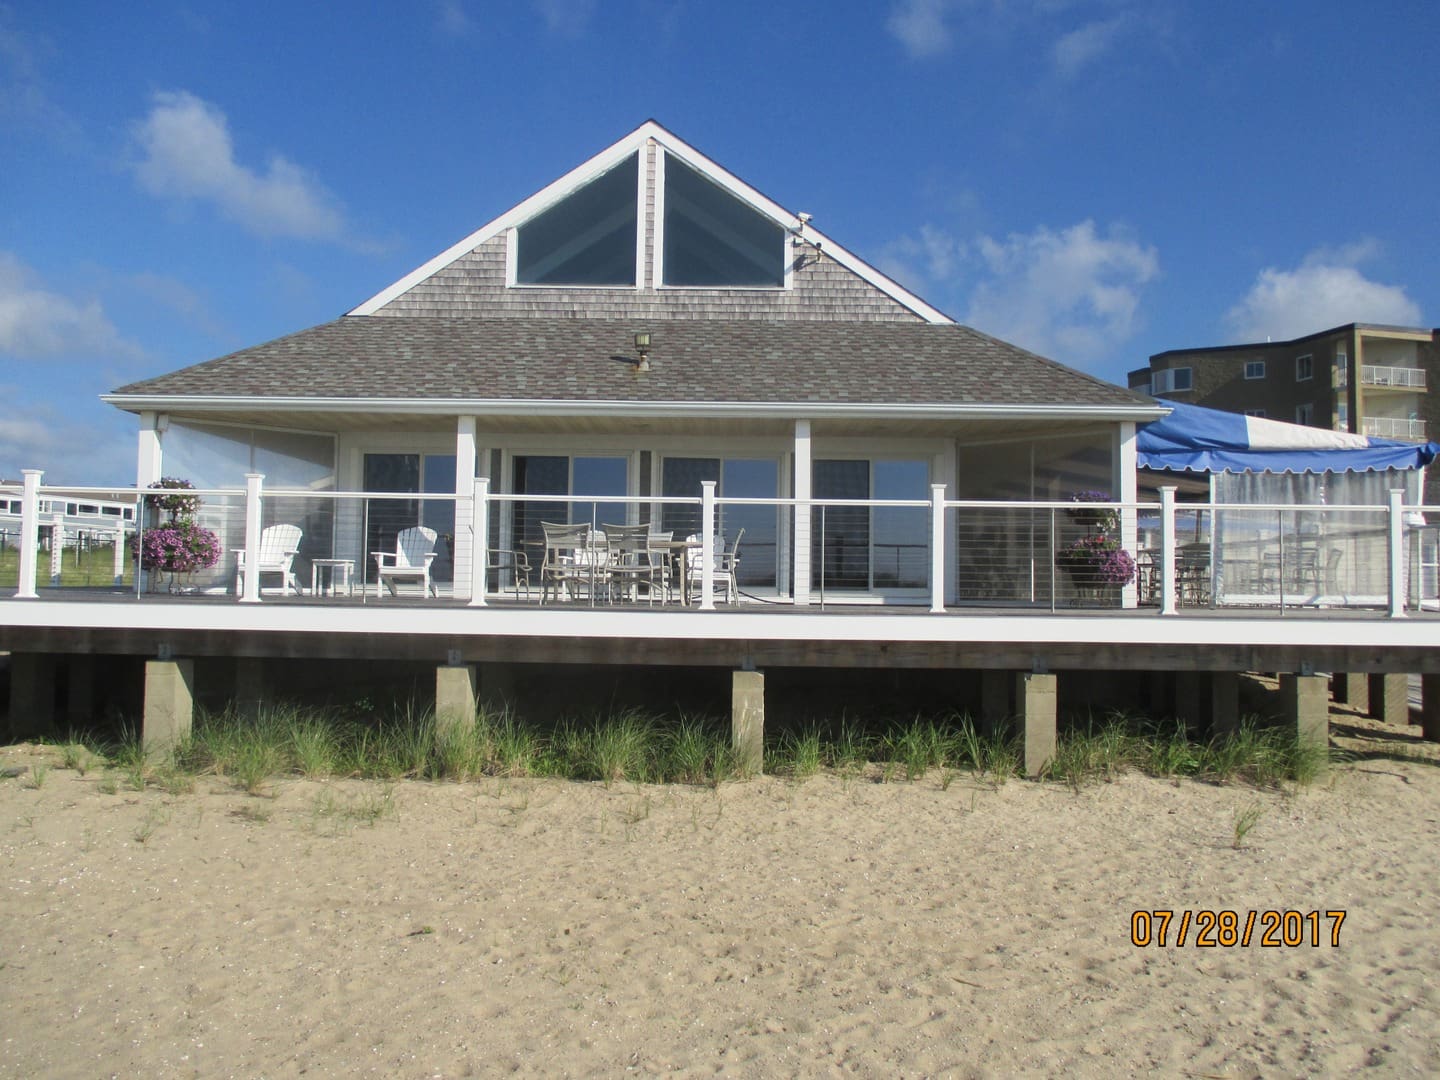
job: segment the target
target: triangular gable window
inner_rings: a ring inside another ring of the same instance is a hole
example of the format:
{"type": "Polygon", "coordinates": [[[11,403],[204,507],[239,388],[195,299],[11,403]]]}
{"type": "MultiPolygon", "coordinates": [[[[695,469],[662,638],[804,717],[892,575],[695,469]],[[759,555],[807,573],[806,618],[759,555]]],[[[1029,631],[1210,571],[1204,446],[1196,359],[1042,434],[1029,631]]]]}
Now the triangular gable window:
{"type": "Polygon", "coordinates": [[[518,227],[515,281],[520,284],[543,285],[634,286],[636,282],[638,155],[633,155],[518,227]]]}
{"type": "Polygon", "coordinates": [[[780,225],[669,154],[665,159],[663,284],[669,286],[716,287],[784,287],[785,231],[780,225]]]}

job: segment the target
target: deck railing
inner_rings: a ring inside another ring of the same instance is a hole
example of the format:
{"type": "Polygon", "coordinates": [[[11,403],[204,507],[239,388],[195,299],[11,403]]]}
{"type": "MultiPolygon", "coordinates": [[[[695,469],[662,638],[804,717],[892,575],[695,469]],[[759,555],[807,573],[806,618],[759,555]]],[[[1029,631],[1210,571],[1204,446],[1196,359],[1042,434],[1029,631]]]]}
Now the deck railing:
{"type": "Polygon", "coordinates": [[[682,584],[700,610],[712,610],[730,597],[715,578],[716,555],[743,533],[737,582],[742,602],[810,606],[894,603],[924,606],[936,613],[975,607],[1014,606],[1066,611],[1149,607],[1169,616],[1183,608],[1240,606],[1284,611],[1300,607],[1365,608],[1395,616],[1440,607],[1440,508],[1407,506],[1398,488],[1384,506],[1178,503],[1172,488],[1162,488],[1159,502],[949,500],[940,484],[924,499],[817,499],[720,497],[711,481],[690,497],[511,494],[491,492],[482,478],[471,493],[346,492],[267,488],[261,475],[250,476],[246,487],[193,491],[203,501],[196,522],[215,533],[224,551],[217,566],[185,575],[135,568],[134,551],[158,520],[140,504],[152,493],[100,488],[43,487],[39,471],[26,471],[23,487],[0,490],[22,505],[17,536],[0,549],[0,588],[13,586],[15,599],[37,598],[39,587],[123,587],[141,599],[158,591],[211,593],[254,604],[284,589],[251,563],[237,574],[234,549],[257,550],[262,529],[275,523],[299,524],[303,536],[292,569],[301,594],[336,591],[380,598],[372,554],[394,548],[397,533],[411,524],[426,523],[438,533],[432,575],[442,594],[478,607],[502,599],[535,599],[544,551],[541,523],[641,524],[679,540],[694,537],[696,580],[682,584]],[[42,499],[78,499],[134,507],[135,531],[78,544],[40,513],[42,499]],[[1123,548],[1118,570],[1096,571],[1074,553],[1123,548]]]}

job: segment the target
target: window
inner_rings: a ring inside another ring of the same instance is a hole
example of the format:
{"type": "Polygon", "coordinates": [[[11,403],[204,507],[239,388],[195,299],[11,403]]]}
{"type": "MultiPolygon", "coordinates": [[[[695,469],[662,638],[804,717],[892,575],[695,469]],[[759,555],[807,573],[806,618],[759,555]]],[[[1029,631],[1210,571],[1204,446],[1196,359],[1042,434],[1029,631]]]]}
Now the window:
{"type": "Polygon", "coordinates": [[[1349,419],[1348,402],[1342,400],[1337,404],[1336,413],[1335,429],[1341,431],[1349,431],[1349,419]]]}
{"type": "Polygon", "coordinates": [[[626,497],[628,487],[628,457],[517,455],[513,458],[512,492],[523,495],[567,496],[573,501],[521,501],[513,504],[511,546],[518,549],[523,545],[539,546],[543,544],[542,522],[607,524],[629,522],[630,509],[626,503],[607,501],[607,497],[626,497]]]}
{"type": "Polygon", "coordinates": [[[455,489],[456,455],[385,453],[366,453],[363,460],[365,491],[414,494],[414,499],[369,499],[366,505],[366,547],[364,577],[369,580],[374,568],[371,551],[393,551],[399,531],[418,525],[430,527],[437,532],[437,558],[431,574],[438,581],[450,581],[453,575],[451,546],[455,530],[455,504],[453,499],[424,499],[424,494],[453,495],[455,489]]]}
{"type": "Polygon", "coordinates": [[[1296,406],[1295,413],[1295,423],[1303,425],[1311,425],[1313,421],[1314,409],[1313,403],[1305,403],[1296,406]]]}
{"type": "Polygon", "coordinates": [[[1295,365],[1295,378],[1297,382],[1309,380],[1313,378],[1313,357],[1308,354],[1296,358],[1295,365]]]}
{"type": "Polygon", "coordinates": [[[670,155],[665,158],[662,281],[666,286],[699,287],[783,287],[785,270],[785,230],[777,223],[670,155]]]}
{"type": "Polygon", "coordinates": [[[1188,367],[1181,367],[1155,372],[1152,381],[1152,394],[1158,394],[1177,391],[1188,391],[1192,389],[1192,370],[1188,367]]]}
{"type": "Polygon", "coordinates": [[[515,283],[529,285],[632,286],[636,285],[638,155],[633,155],[519,226],[515,234],[515,283]]]}
{"type": "Polygon", "coordinates": [[[1259,418],[1267,418],[1267,411],[1264,409],[1246,409],[1244,415],[1259,418]]]}
{"type": "Polygon", "coordinates": [[[1244,380],[1258,380],[1266,378],[1266,362],[1262,360],[1256,361],[1246,361],[1244,368],[1244,380]]]}
{"type": "MultiPolygon", "coordinates": [[[[662,498],[694,498],[700,494],[702,480],[716,480],[718,498],[774,498],[778,497],[779,464],[776,459],[730,459],[666,457],[662,463],[661,490],[662,498]]],[[[740,587],[776,587],[779,515],[776,505],[718,505],[717,510],[717,530],[727,548],[744,529],[737,576],[740,587]]],[[[679,538],[700,532],[701,509],[698,505],[666,502],[661,507],[661,529],[679,538]]]]}
{"type": "MultiPolygon", "coordinates": [[[[923,589],[929,581],[929,511],[925,508],[905,508],[821,505],[812,512],[812,588],[826,590],[923,589]]],[[[928,495],[928,465],[923,461],[814,460],[813,464],[813,496],[815,500],[884,499],[925,499],[928,495]]]]}

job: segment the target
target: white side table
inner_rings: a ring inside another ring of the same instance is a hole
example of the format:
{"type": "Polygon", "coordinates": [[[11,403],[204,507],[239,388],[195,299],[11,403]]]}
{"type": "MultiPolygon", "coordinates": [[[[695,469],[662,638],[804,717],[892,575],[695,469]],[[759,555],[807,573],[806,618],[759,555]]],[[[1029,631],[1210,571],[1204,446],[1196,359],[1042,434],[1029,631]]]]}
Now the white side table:
{"type": "Polygon", "coordinates": [[[337,595],[338,587],[344,587],[347,591],[347,595],[353,596],[353,581],[354,561],[349,559],[312,559],[312,595],[317,596],[322,595],[322,588],[328,584],[330,595],[337,595]]]}

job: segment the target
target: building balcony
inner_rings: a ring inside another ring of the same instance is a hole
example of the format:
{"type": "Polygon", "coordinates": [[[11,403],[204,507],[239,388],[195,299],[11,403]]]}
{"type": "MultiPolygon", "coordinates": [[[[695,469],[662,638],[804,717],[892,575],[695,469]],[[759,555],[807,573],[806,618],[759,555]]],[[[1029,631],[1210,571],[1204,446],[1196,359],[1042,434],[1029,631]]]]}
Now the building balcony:
{"type": "Polygon", "coordinates": [[[1381,417],[1364,417],[1362,423],[1362,435],[1407,440],[1420,442],[1427,440],[1426,422],[1422,420],[1381,417]]]}
{"type": "Polygon", "coordinates": [[[1362,385],[1368,388],[1411,390],[1423,390],[1427,389],[1426,371],[1419,368],[1370,365],[1362,365],[1362,385]]]}

